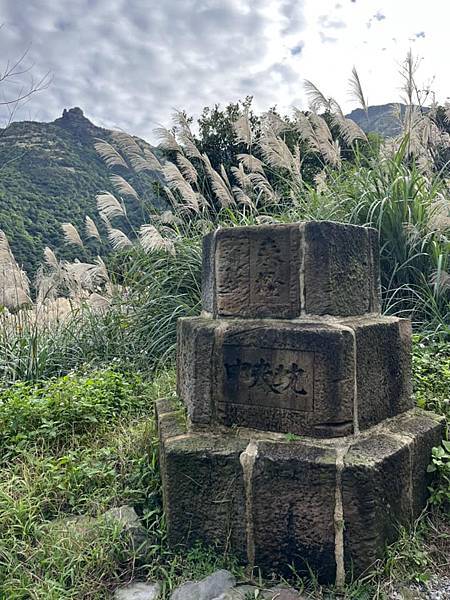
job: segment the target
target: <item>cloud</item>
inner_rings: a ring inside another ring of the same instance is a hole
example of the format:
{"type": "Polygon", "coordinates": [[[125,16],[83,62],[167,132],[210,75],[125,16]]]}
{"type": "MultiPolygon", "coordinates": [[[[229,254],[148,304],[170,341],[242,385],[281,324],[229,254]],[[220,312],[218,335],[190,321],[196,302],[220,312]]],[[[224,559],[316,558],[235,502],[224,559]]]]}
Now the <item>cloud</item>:
{"type": "Polygon", "coordinates": [[[347,27],[346,23],[344,21],[340,20],[334,20],[329,17],[329,15],[321,15],[318,17],[318,21],[321,26],[325,28],[336,29],[341,29],[347,27]]]}
{"type": "Polygon", "coordinates": [[[27,0],[26,11],[18,0],[3,0],[2,20],[6,24],[0,32],[0,51],[2,56],[13,59],[22,53],[26,44],[32,44],[27,61],[35,78],[50,70],[53,74],[53,81],[50,87],[33,98],[17,117],[51,120],[59,116],[63,108],[78,105],[96,122],[109,127],[114,126],[149,138],[156,123],[167,123],[173,108],[184,108],[190,113],[199,114],[203,106],[234,101],[248,94],[254,95],[261,108],[267,108],[283,98],[294,97],[302,80],[293,65],[304,44],[297,41],[304,26],[303,0],[167,0],[161,2],[154,0],[60,0],[27,0]]]}
{"type": "Polygon", "coordinates": [[[336,37],[328,36],[321,31],[319,31],[319,36],[322,43],[333,43],[337,42],[337,38],[336,37]]]}

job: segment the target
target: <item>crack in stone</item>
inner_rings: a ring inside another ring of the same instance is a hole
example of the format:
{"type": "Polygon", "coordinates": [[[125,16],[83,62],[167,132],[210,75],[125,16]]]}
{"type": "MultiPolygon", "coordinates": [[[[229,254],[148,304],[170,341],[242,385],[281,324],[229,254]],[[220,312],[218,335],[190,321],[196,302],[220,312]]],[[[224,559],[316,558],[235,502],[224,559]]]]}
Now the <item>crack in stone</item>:
{"type": "Polygon", "coordinates": [[[255,548],[254,533],[253,510],[253,492],[252,481],[254,465],[258,454],[258,447],[256,441],[250,441],[247,447],[240,455],[239,459],[242,467],[245,493],[246,524],[247,552],[247,556],[249,572],[252,573],[255,563],[255,548]]]}
{"type": "Polygon", "coordinates": [[[343,504],[342,481],[342,475],[344,468],[344,459],[351,445],[350,444],[336,448],[336,476],[335,499],[334,521],[335,535],[335,553],[336,573],[335,584],[338,591],[343,589],[345,582],[345,578],[344,541],[344,517],[343,504]]]}
{"type": "Polygon", "coordinates": [[[301,223],[299,226],[300,248],[300,253],[299,280],[299,289],[300,311],[300,315],[304,315],[306,311],[305,281],[305,259],[307,248],[307,244],[305,234],[305,224],[301,223]]]}
{"type": "MultiPolygon", "coordinates": [[[[353,435],[356,436],[360,434],[359,420],[358,407],[358,394],[357,371],[357,348],[356,335],[355,331],[352,327],[341,324],[340,323],[339,328],[347,331],[351,334],[353,342],[353,435]]],[[[328,323],[332,327],[336,326],[335,325],[332,320],[328,323]]]]}

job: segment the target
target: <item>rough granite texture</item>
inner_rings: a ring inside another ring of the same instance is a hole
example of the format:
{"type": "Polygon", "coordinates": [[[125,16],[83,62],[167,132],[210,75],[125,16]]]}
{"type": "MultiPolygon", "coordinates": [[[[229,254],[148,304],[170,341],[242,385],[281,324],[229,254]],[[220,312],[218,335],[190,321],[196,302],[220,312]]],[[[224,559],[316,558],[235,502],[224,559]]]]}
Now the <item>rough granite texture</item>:
{"type": "Polygon", "coordinates": [[[347,574],[359,575],[382,555],[385,545],[394,539],[397,523],[409,523],[418,516],[425,505],[429,480],[426,471],[432,447],[440,443],[444,421],[429,412],[413,409],[386,421],[357,436],[325,440],[310,438],[292,439],[288,436],[243,429],[187,432],[177,413],[161,413],[158,405],[164,504],[167,517],[169,543],[173,546],[193,544],[197,540],[229,551],[267,572],[275,570],[286,575],[292,562],[300,573],[308,574],[308,564],[323,582],[333,582],[336,575],[336,490],[340,491],[343,508],[343,539],[342,556],[347,574]],[[257,450],[252,467],[243,468],[242,455],[252,441],[257,450]],[[340,452],[344,454],[341,484],[337,486],[337,459],[340,452]]]}
{"type": "Polygon", "coordinates": [[[295,318],[301,314],[350,316],[379,311],[379,266],[377,233],[373,229],[330,222],[308,222],[304,223],[268,225],[222,229],[205,236],[203,248],[203,309],[216,318],[221,316],[295,318]]]}
{"type": "Polygon", "coordinates": [[[178,393],[187,407],[191,423],[234,425],[264,430],[322,437],[344,436],[354,432],[355,426],[364,429],[402,412],[412,408],[410,355],[411,347],[409,321],[393,317],[369,316],[338,319],[255,320],[237,319],[186,318],[178,320],[178,393]]]}
{"type": "Polygon", "coordinates": [[[164,505],[170,545],[191,545],[198,540],[233,554],[253,568],[289,575],[292,564],[300,575],[315,572],[321,582],[334,582],[339,589],[350,576],[359,576],[383,555],[384,547],[396,537],[398,525],[412,522],[426,505],[428,480],[427,469],[433,447],[441,443],[444,420],[413,407],[411,388],[411,326],[408,320],[380,316],[378,240],[376,230],[329,222],[302,223],[222,229],[204,237],[202,317],[179,319],[177,346],[177,391],[188,415],[165,400],[157,404],[164,505]]]}

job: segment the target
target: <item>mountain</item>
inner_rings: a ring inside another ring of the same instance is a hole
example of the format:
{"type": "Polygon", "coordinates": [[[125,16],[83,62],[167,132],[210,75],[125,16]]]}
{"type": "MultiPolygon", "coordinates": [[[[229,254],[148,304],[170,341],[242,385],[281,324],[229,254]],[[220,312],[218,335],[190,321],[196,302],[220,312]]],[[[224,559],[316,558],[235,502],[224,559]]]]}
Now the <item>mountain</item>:
{"type": "MultiPolygon", "coordinates": [[[[81,232],[84,227],[85,216],[90,215],[101,229],[96,209],[95,196],[101,190],[113,190],[109,177],[112,173],[98,156],[94,147],[95,137],[111,141],[111,131],[98,127],[86,118],[80,108],[72,108],[64,111],[61,117],[50,123],[28,121],[11,123],[7,128],[0,130],[0,228],[6,233],[17,261],[32,275],[42,260],[42,253],[45,246],[58,249],[57,253],[61,258],[72,259],[78,256],[82,261],[100,252],[99,243],[94,240],[88,242],[86,251],[65,245],[61,228],[62,222],[72,222],[81,232]]],[[[127,199],[128,213],[131,222],[136,221],[139,208],[127,199]]],[[[144,189],[137,189],[144,197],[155,199],[150,178],[144,189]]]]}
{"type": "Polygon", "coordinates": [[[346,116],[356,122],[366,133],[373,132],[377,133],[384,137],[393,137],[401,133],[401,126],[397,116],[396,112],[400,111],[403,117],[406,108],[405,104],[393,103],[373,106],[368,107],[367,115],[363,109],[356,109],[346,116]]]}

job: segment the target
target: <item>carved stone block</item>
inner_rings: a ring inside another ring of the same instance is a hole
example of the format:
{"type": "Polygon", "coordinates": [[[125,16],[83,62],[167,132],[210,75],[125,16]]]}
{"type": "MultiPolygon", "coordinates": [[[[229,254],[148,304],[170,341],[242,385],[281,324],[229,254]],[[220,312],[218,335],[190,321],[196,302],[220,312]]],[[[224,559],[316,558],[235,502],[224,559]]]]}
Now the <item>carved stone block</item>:
{"type": "Polygon", "coordinates": [[[408,524],[418,517],[426,502],[429,479],[426,470],[432,448],[440,443],[444,419],[417,408],[385,421],[358,435],[329,440],[306,438],[291,441],[284,435],[243,429],[222,431],[189,431],[177,414],[169,412],[165,402],[157,406],[159,423],[164,507],[167,515],[169,543],[174,546],[181,544],[191,545],[198,540],[244,558],[249,565],[269,573],[274,571],[290,576],[289,566],[294,565],[299,573],[308,575],[311,568],[321,582],[334,582],[337,576],[349,580],[368,570],[374,561],[382,557],[385,546],[396,537],[398,523],[408,524]]]}
{"type": "Polygon", "coordinates": [[[342,319],[341,324],[350,326],[355,332],[358,402],[358,420],[360,429],[364,429],[378,423],[382,420],[396,415],[413,407],[414,403],[412,396],[411,371],[411,324],[410,320],[391,317],[362,317],[356,318],[342,319]]]}
{"type": "Polygon", "coordinates": [[[353,337],[348,330],[322,323],[317,324],[276,321],[249,321],[241,320],[222,326],[220,344],[216,346],[214,373],[217,377],[213,387],[217,421],[228,426],[235,425],[265,430],[287,432],[299,435],[342,435],[353,431],[354,382],[353,337]]]}
{"type": "Polygon", "coordinates": [[[203,309],[215,317],[222,316],[292,318],[305,314],[350,316],[379,311],[379,278],[377,236],[375,230],[360,227],[329,222],[312,222],[305,223],[221,229],[205,237],[203,252],[203,309]]]}
{"type": "Polygon", "coordinates": [[[186,405],[191,423],[234,425],[264,430],[322,437],[342,436],[371,426],[412,407],[410,375],[410,321],[391,317],[367,316],[337,320],[218,320],[206,318],[179,319],[178,358],[178,393],[186,405]]]}

